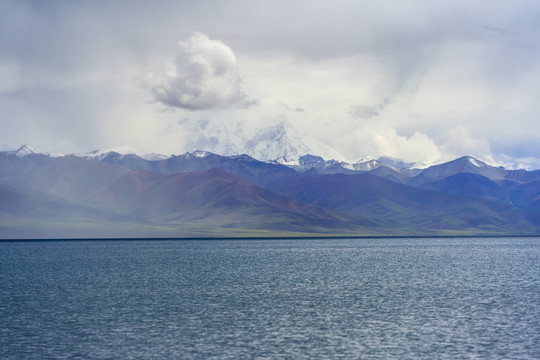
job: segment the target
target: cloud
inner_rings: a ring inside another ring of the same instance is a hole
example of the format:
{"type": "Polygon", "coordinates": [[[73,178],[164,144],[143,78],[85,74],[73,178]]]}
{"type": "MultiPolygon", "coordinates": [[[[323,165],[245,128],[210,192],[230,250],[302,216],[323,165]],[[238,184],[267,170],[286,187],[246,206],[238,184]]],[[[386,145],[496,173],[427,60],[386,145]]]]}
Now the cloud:
{"type": "Polygon", "coordinates": [[[366,141],[372,149],[378,149],[377,154],[386,154],[393,157],[406,159],[410,159],[414,161],[430,162],[435,161],[442,156],[437,145],[426,135],[417,131],[410,137],[401,136],[393,128],[384,127],[368,134],[366,141]]]}
{"type": "Polygon", "coordinates": [[[288,105],[287,104],[280,101],[277,101],[277,105],[278,105],[283,108],[284,108],[289,111],[298,112],[302,113],[306,111],[302,108],[298,107],[294,108],[288,105]]]}
{"type": "Polygon", "coordinates": [[[233,106],[242,107],[249,107],[257,104],[256,100],[249,99],[242,89],[242,82],[238,69],[236,56],[229,46],[220,41],[210,39],[207,35],[196,31],[187,41],[178,42],[179,51],[175,58],[169,61],[159,73],[148,72],[140,80],[140,85],[151,94],[154,100],[172,108],[177,108],[191,110],[204,110],[228,108],[233,106]]]}
{"type": "Polygon", "coordinates": [[[469,155],[492,164],[497,162],[493,158],[489,142],[487,140],[476,138],[471,136],[466,128],[461,126],[449,130],[447,142],[440,147],[443,152],[446,153],[449,159],[454,158],[463,154],[469,155]]]}
{"type": "Polygon", "coordinates": [[[387,152],[397,157],[430,158],[437,156],[433,143],[444,154],[482,156],[491,154],[497,160],[504,153],[525,163],[539,154],[540,105],[535,94],[540,93],[540,28],[538,24],[540,2],[527,2],[522,6],[502,1],[405,2],[340,0],[338,5],[320,0],[306,1],[163,1],[158,8],[147,2],[54,2],[45,7],[34,1],[0,0],[0,117],[2,121],[1,143],[16,147],[26,142],[49,151],[71,152],[121,144],[153,151],[180,151],[188,139],[181,130],[171,131],[183,115],[199,122],[193,131],[207,132],[214,122],[218,124],[239,118],[254,127],[267,125],[268,119],[285,114],[299,130],[336,147],[351,159],[387,152]],[[379,106],[387,96],[393,101],[383,109],[379,106]],[[161,112],[146,103],[150,99],[160,106],[161,112]],[[174,109],[192,110],[186,115],[175,113],[174,109]],[[145,90],[133,86],[135,77],[145,90]],[[466,129],[466,134],[451,130],[458,127],[466,129]],[[229,108],[225,111],[195,111],[229,108]],[[416,132],[429,138],[413,137],[416,132]],[[63,138],[70,147],[58,143],[63,138]],[[170,60],[157,67],[169,55],[170,60]]]}
{"type": "Polygon", "coordinates": [[[531,170],[540,169],[540,158],[532,157],[517,157],[509,156],[505,154],[501,154],[499,157],[500,162],[504,168],[509,169],[520,169],[531,170]]]}
{"type": "Polygon", "coordinates": [[[484,29],[497,34],[500,36],[505,36],[509,33],[507,30],[493,26],[488,25],[484,25],[482,26],[484,29]]]}
{"type": "Polygon", "coordinates": [[[431,163],[440,159],[442,154],[435,142],[425,134],[419,131],[409,136],[400,135],[396,130],[388,126],[381,124],[371,126],[361,126],[339,136],[334,135],[332,145],[348,159],[354,161],[360,158],[374,158],[384,155],[410,161],[431,163]]]}
{"type": "Polygon", "coordinates": [[[390,105],[390,99],[385,98],[383,102],[376,107],[372,107],[361,105],[352,106],[349,112],[352,118],[369,119],[378,116],[380,112],[382,112],[389,103],[390,105]]]}
{"type": "Polygon", "coordinates": [[[377,116],[379,113],[374,108],[366,106],[360,105],[356,105],[358,106],[353,106],[350,111],[350,113],[353,118],[368,119],[377,116]]]}

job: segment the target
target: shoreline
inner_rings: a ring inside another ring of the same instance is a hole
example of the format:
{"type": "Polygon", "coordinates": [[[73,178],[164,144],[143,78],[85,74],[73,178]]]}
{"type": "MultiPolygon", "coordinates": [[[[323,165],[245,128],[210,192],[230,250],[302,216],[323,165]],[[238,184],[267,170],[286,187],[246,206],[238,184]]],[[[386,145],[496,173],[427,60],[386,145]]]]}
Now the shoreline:
{"type": "Polygon", "coordinates": [[[353,236],[348,235],[342,236],[337,235],[321,236],[262,236],[258,237],[254,236],[218,237],[130,237],[120,237],[118,238],[110,237],[67,238],[22,238],[0,239],[0,243],[5,242],[47,242],[68,241],[72,242],[77,241],[172,241],[170,240],[179,241],[208,240],[215,241],[238,240],[334,240],[371,239],[424,239],[471,238],[540,238],[540,234],[511,234],[505,235],[497,234],[489,235],[486,234],[482,235],[386,235],[377,236],[371,235],[361,236],[363,235],[353,236]]]}

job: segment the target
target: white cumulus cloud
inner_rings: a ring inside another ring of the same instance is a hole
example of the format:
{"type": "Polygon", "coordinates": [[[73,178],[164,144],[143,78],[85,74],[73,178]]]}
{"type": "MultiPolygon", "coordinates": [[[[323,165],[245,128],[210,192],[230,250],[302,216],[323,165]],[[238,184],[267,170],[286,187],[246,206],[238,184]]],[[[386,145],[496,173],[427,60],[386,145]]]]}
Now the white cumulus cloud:
{"type": "Polygon", "coordinates": [[[453,128],[449,131],[447,142],[440,147],[442,151],[447,154],[447,159],[451,159],[460,156],[460,154],[466,154],[477,158],[488,163],[493,164],[497,163],[494,159],[491,151],[490,144],[487,140],[471,136],[466,128],[462,126],[453,128]]]}
{"type": "Polygon", "coordinates": [[[420,132],[416,132],[410,136],[401,135],[394,129],[384,125],[373,127],[366,127],[362,126],[334,138],[339,139],[339,143],[334,141],[333,144],[349,161],[354,161],[359,159],[358,154],[364,154],[361,158],[376,158],[383,155],[415,162],[429,163],[433,163],[440,159],[442,154],[435,142],[425,134],[420,132]]]}
{"type": "Polygon", "coordinates": [[[178,42],[179,50],[176,56],[167,62],[161,71],[146,73],[141,80],[141,84],[152,96],[154,100],[172,108],[178,108],[190,110],[203,110],[228,108],[232,106],[247,107],[256,103],[248,98],[242,90],[242,82],[238,69],[236,56],[230,47],[221,41],[211,39],[203,33],[196,32],[186,41],[178,42]]]}

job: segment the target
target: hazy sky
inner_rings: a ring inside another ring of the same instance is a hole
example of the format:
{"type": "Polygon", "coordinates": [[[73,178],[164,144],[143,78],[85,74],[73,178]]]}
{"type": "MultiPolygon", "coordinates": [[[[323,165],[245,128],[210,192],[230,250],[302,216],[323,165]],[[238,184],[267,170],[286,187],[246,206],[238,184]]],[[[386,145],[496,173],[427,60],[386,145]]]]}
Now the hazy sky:
{"type": "Polygon", "coordinates": [[[311,1],[48,1],[0,0],[0,148],[15,148],[25,143],[50,152],[82,152],[118,145],[132,146],[148,152],[181,153],[195,130],[203,133],[206,126],[232,126],[240,121],[256,129],[284,118],[299,131],[335,148],[349,159],[381,154],[417,161],[429,161],[467,154],[499,164],[540,168],[540,1],[461,1],[311,1]],[[197,130],[185,124],[202,124],[197,130]]]}

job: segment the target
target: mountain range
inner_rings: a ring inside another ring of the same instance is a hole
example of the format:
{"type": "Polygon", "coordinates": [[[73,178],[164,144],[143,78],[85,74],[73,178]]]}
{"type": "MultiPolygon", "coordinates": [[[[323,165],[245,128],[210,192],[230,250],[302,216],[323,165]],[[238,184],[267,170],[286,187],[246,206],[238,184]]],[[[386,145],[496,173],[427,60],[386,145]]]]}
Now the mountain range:
{"type": "Polygon", "coordinates": [[[170,156],[123,151],[96,151],[88,154],[70,155],[41,153],[24,146],[15,151],[0,152],[0,238],[181,237],[264,236],[338,236],[531,235],[540,233],[540,171],[512,170],[491,166],[469,156],[425,168],[418,168],[412,163],[386,157],[353,163],[336,160],[326,160],[319,156],[306,154],[294,161],[278,159],[263,161],[244,155],[225,156],[206,151],[196,151],[170,156]]]}

